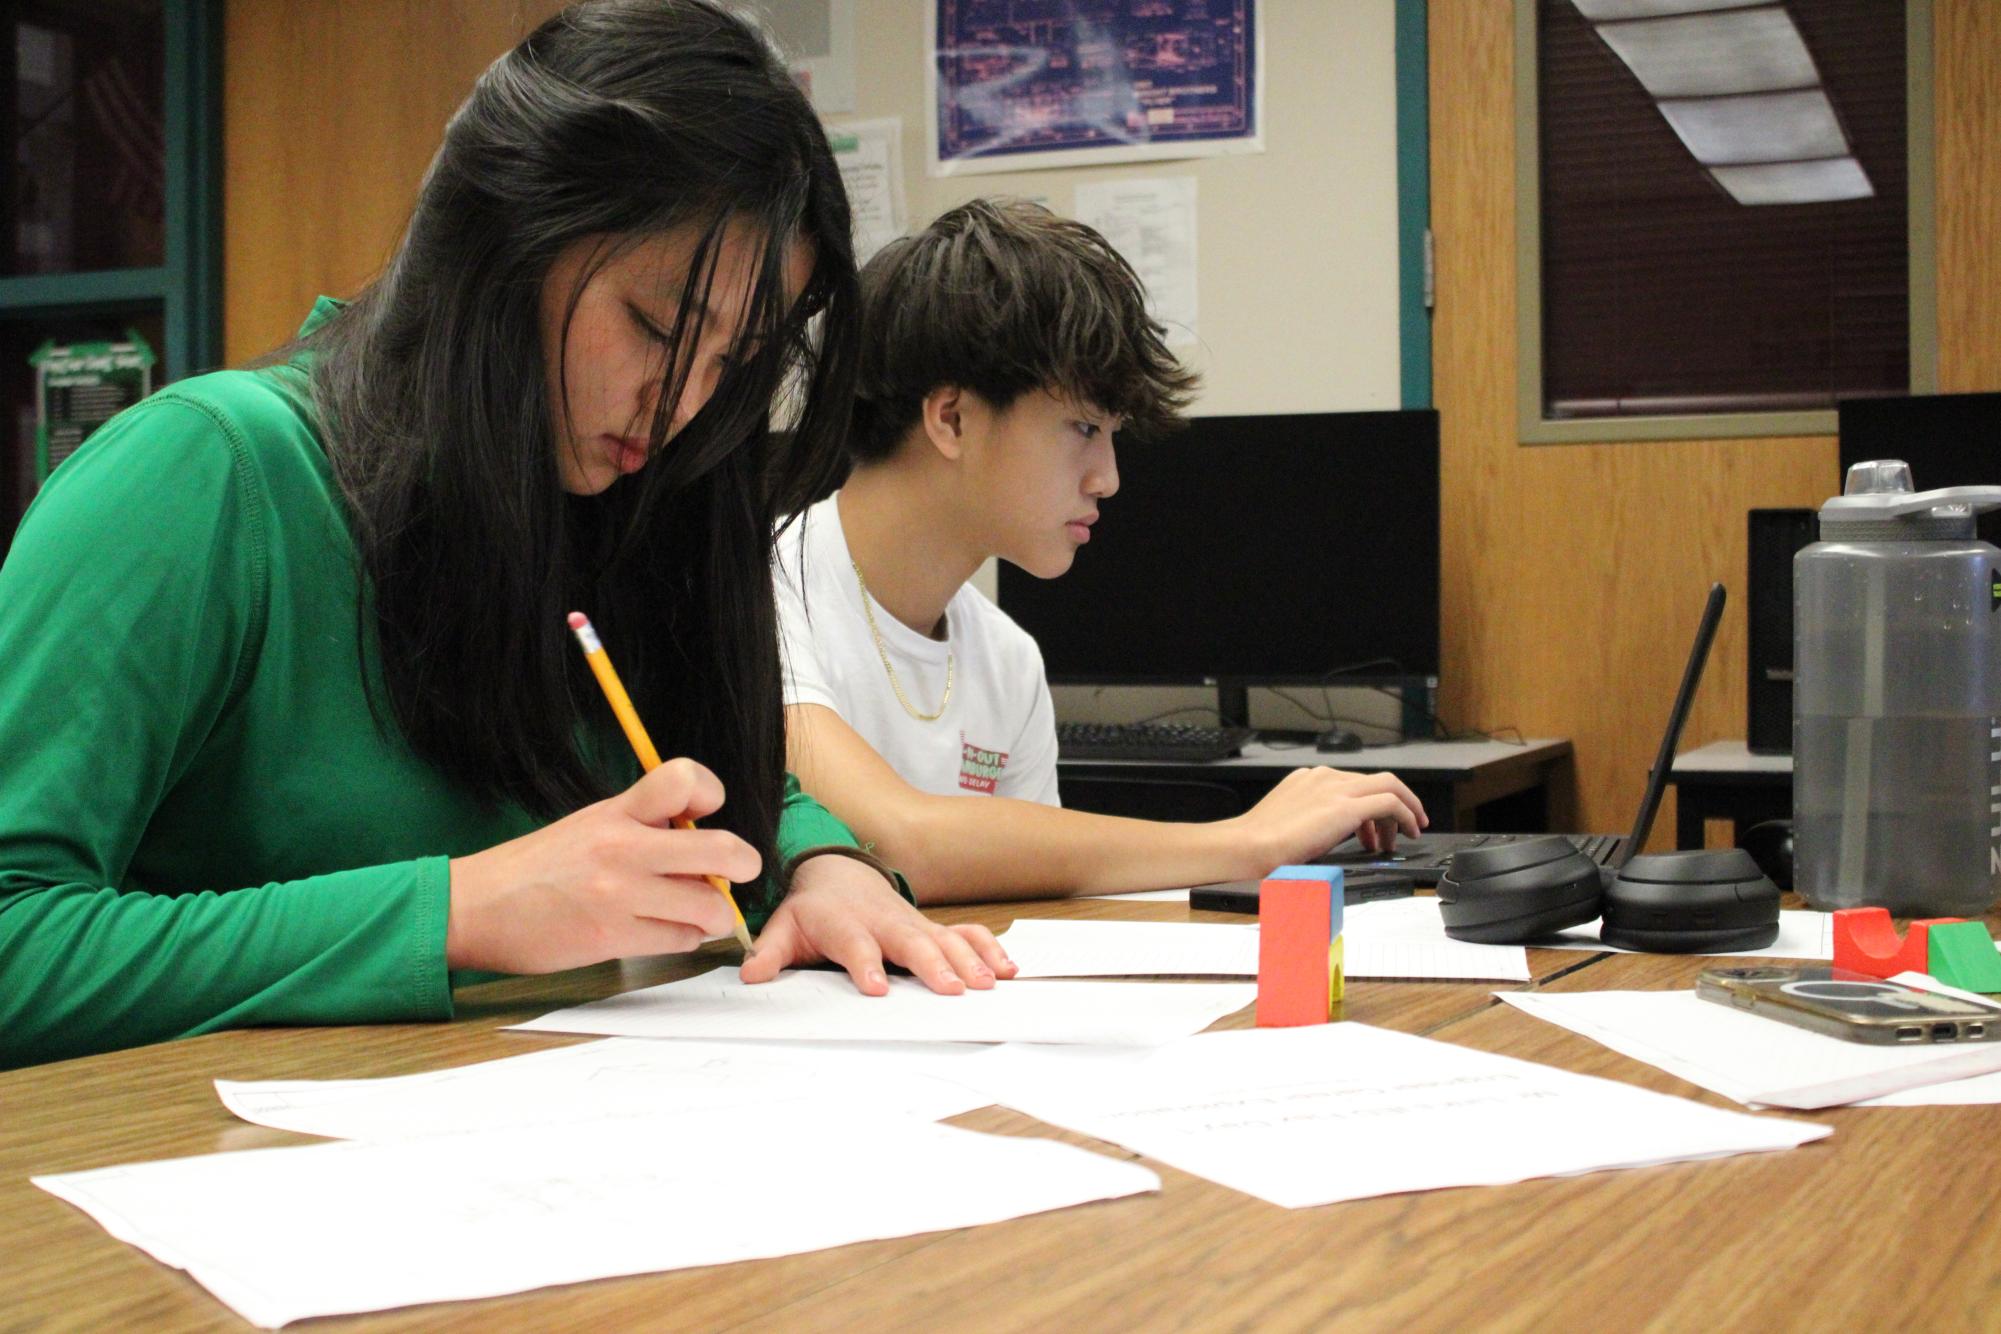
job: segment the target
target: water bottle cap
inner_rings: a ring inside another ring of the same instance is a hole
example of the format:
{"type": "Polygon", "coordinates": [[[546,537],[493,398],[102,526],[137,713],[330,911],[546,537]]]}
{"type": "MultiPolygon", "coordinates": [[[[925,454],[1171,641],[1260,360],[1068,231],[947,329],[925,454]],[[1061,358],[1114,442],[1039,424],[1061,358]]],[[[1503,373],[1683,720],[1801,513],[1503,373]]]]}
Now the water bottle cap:
{"type": "Polygon", "coordinates": [[[1955,526],[1968,523],[1975,514],[2001,508],[2001,486],[1959,486],[1914,493],[1911,469],[1903,460],[1886,459],[1854,463],[1848,470],[1842,495],[1828,499],[1821,508],[1822,519],[1837,522],[1943,522],[1955,526]]]}
{"type": "Polygon", "coordinates": [[[1910,493],[1915,489],[1909,464],[1901,460],[1886,459],[1860,462],[1851,465],[1847,471],[1843,493],[1849,496],[1900,493],[1910,493]]]}

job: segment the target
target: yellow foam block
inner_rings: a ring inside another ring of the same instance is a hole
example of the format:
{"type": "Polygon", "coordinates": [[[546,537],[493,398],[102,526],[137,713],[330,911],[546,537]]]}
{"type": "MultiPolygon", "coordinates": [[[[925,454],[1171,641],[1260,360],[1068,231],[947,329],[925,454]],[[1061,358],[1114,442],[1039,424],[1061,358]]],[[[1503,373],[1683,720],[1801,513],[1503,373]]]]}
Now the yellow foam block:
{"type": "Polygon", "coordinates": [[[1344,998],[1344,937],[1337,934],[1330,943],[1329,956],[1329,1010],[1330,1018],[1336,1017],[1335,1013],[1344,998]]]}

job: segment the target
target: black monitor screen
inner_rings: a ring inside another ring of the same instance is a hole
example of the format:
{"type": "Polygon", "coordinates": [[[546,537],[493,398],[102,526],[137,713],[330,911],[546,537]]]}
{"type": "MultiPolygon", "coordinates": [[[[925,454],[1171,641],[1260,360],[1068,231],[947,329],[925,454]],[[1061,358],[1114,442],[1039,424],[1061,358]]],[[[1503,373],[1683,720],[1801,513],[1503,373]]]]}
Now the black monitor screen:
{"type": "Polygon", "coordinates": [[[1199,418],[1166,439],[1120,447],[1119,485],[1069,573],[1045,582],[1003,562],[999,574],[999,604],[1039,641],[1051,680],[1062,682],[1317,681],[1337,672],[1363,678],[1436,675],[1439,668],[1439,498],[1438,415],[1430,411],[1199,418]]]}
{"type": "MultiPolygon", "coordinates": [[[[1901,459],[1910,464],[1914,487],[1921,492],[1955,485],[2001,485],[2001,392],[1852,399],[1838,403],[1839,459],[1842,476],[1833,479],[1831,494],[1840,493],[1849,465],[1877,459],[1901,459]]],[[[1982,539],[2001,546],[2001,510],[1980,515],[1977,528],[1982,539]]]]}

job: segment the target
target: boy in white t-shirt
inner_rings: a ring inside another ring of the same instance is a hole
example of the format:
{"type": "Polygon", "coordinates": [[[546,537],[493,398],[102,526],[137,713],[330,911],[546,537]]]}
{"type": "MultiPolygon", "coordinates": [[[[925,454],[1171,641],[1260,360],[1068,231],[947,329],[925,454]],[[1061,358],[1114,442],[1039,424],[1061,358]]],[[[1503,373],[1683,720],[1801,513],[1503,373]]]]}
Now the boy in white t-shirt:
{"type": "Polygon", "coordinates": [[[1354,833],[1373,849],[1426,824],[1420,802],[1394,775],[1296,770],[1245,815],[1205,824],[1164,823],[1067,811],[1057,802],[1055,721],[1040,654],[1032,638],[967,581],[992,556],[1046,579],[1066,573],[1119,483],[1112,437],[1123,428],[1141,437],[1177,427],[1197,381],[1167,350],[1135,272],[1095,230],[1027,202],[974,200],[882,250],[862,271],[863,349],[850,449],[856,466],[840,491],[813,506],[781,541],[777,608],[785,647],[788,763],[806,789],[908,876],[921,901],[1111,892],[1249,878],[1316,855],[1354,833]]]}

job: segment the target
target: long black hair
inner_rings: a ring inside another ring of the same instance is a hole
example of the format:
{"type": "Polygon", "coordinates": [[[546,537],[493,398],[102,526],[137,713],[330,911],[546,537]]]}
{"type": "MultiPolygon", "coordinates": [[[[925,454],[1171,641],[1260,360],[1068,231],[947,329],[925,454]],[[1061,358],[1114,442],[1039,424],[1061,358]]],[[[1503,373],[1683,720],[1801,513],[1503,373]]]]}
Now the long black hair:
{"type": "Polygon", "coordinates": [[[362,662],[374,635],[389,709],[412,749],[472,793],[550,818],[617,791],[631,766],[563,618],[578,607],[592,617],[661,753],[694,756],[722,777],[728,802],[713,822],[746,838],[772,868],[785,756],[771,559],[778,522],[838,474],[854,369],[856,292],[848,203],[817,117],[760,35],[709,0],[587,0],[550,19],[486,71],[448,126],[392,266],[310,338],[313,398],[352,517],[364,576],[362,662]],[[600,237],[565,311],[562,343],[583,288],[611,254],[669,231],[693,241],[692,263],[669,345],[648,466],[594,497],[562,490],[539,321],[543,282],[566,247],[600,237]],[[726,228],[745,230],[762,244],[739,357],[694,419],[662,447],[685,378],[726,228]],[[793,243],[810,245],[815,265],[802,297],[787,302],[784,257],[793,243]],[[796,416],[782,436],[770,430],[772,403],[789,381],[796,416]]]}

